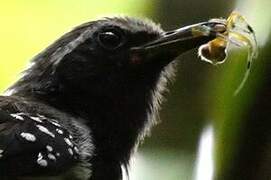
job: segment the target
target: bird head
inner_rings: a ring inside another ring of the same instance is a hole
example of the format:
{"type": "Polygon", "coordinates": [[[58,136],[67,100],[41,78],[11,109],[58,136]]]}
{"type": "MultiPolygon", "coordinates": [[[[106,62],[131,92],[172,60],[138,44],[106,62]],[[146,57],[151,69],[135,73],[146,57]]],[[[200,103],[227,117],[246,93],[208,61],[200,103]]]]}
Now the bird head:
{"type": "MultiPolygon", "coordinates": [[[[14,86],[10,88],[15,94],[25,94],[38,96],[49,94],[59,94],[68,89],[74,94],[92,94],[98,96],[117,96],[115,94],[128,95],[134,91],[143,90],[154,88],[163,72],[170,71],[173,61],[176,57],[190,49],[197,47],[215,38],[214,32],[207,35],[194,33],[195,27],[207,26],[211,28],[217,23],[211,22],[201,23],[175,30],[167,32],[161,29],[160,26],[148,20],[141,20],[133,18],[123,17],[116,18],[107,18],[83,24],[66,34],[34,58],[32,62],[32,66],[26,71],[23,76],[14,86]]],[[[171,73],[163,73],[168,75],[171,73]]]]}

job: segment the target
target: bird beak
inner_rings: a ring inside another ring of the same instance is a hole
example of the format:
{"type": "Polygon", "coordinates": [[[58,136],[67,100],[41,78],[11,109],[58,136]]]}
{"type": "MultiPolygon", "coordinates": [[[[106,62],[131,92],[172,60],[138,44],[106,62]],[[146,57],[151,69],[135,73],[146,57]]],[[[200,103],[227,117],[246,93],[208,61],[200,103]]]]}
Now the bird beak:
{"type": "Polygon", "coordinates": [[[226,31],[226,22],[223,20],[218,20],[214,21],[210,20],[211,21],[191,25],[172,31],[166,32],[159,38],[153,41],[147,43],[141,46],[131,48],[131,53],[137,57],[144,56],[144,59],[150,60],[165,55],[170,62],[179,55],[191,49],[195,48],[212,40],[216,37],[218,33],[222,33],[226,31]]]}

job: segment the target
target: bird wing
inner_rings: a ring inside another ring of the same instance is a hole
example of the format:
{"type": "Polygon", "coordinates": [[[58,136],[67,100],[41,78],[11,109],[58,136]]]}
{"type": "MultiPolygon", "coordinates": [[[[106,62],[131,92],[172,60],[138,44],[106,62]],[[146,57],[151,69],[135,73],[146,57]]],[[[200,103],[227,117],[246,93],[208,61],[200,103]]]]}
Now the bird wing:
{"type": "Polygon", "coordinates": [[[11,176],[39,175],[43,174],[54,175],[72,166],[78,160],[78,150],[73,141],[73,138],[67,129],[63,128],[57,120],[51,119],[39,114],[30,114],[19,112],[10,112],[0,109],[0,176],[11,176]]]}

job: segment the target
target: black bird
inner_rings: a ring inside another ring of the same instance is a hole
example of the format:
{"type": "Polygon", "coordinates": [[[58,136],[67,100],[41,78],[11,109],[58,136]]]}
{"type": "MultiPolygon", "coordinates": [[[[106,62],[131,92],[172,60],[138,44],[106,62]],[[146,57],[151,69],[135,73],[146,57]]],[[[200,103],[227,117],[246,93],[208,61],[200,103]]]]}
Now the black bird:
{"type": "Polygon", "coordinates": [[[186,51],[199,46],[215,38],[216,32],[214,27],[220,23],[205,22],[168,32],[163,31],[159,26],[150,21],[124,17],[106,18],[81,25],[62,37],[34,58],[31,67],[25,71],[21,79],[9,88],[9,95],[0,97],[0,174],[1,180],[30,180],[34,179],[51,180],[62,180],[66,179],[79,180],[122,180],[122,167],[127,168],[131,155],[148,130],[155,122],[155,118],[167,81],[174,75],[174,58],[186,51]],[[205,34],[199,33],[195,30],[203,27],[209,28],[210,32],[205,34]]]}

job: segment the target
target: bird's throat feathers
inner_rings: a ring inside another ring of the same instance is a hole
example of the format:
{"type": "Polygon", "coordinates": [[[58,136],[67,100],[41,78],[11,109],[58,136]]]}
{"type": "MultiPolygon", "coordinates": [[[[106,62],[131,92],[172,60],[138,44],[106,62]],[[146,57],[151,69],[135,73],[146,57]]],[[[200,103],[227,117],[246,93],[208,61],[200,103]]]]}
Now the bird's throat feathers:
{"type": "MultiPolygon", "coordinates": [[[[151,77],[138,86],[133,83],[134,87],[131,87],[124,91],[116,93],[108,91],[111,95],[101,94],[93,94],[93,91],[87,94],[83,95],[84,93],[74,91],[70,91],[64,88],[59,88],[55,87],[53,82],[50,78],[46,78],[41,81],[36,81],[34,85],[26,79],[30,77],[37,78],[30,74],[26,74],[26,78],[19,81],[18,87],[16,84],[9,90],[14,93],[12,95],[28,97],[35,100],[40,100],[45,103],[86,120],[87,124],[90,128],[94,137],[94,143],[96,143],[97,153],[100,154],[109,160],[120,161],[123,164],[128,164],[131,153],[133,152],[139,143],[149,131],[151,126],[157,123],[159,107],[163,99],[163,94],[166,90],[166,86],[169,80],[172,80],[174,76],[174,69],[176,62],[172,62],[160,71],[157,70],[157,74],[153,73],[148,74],[153,77],[151,77]],[[32,87],[45,87],[52,90],[52,94],[40,93],[45,91],[35,91],[32,87]]],[[[127,84],[122,87],[131,86],[131,84],[127,84]]],[[[38,68],[34,64],[31,68],[38,68]]],[[[29,73],[35,72],[35,70],[30,70],[29,73]]]]}

